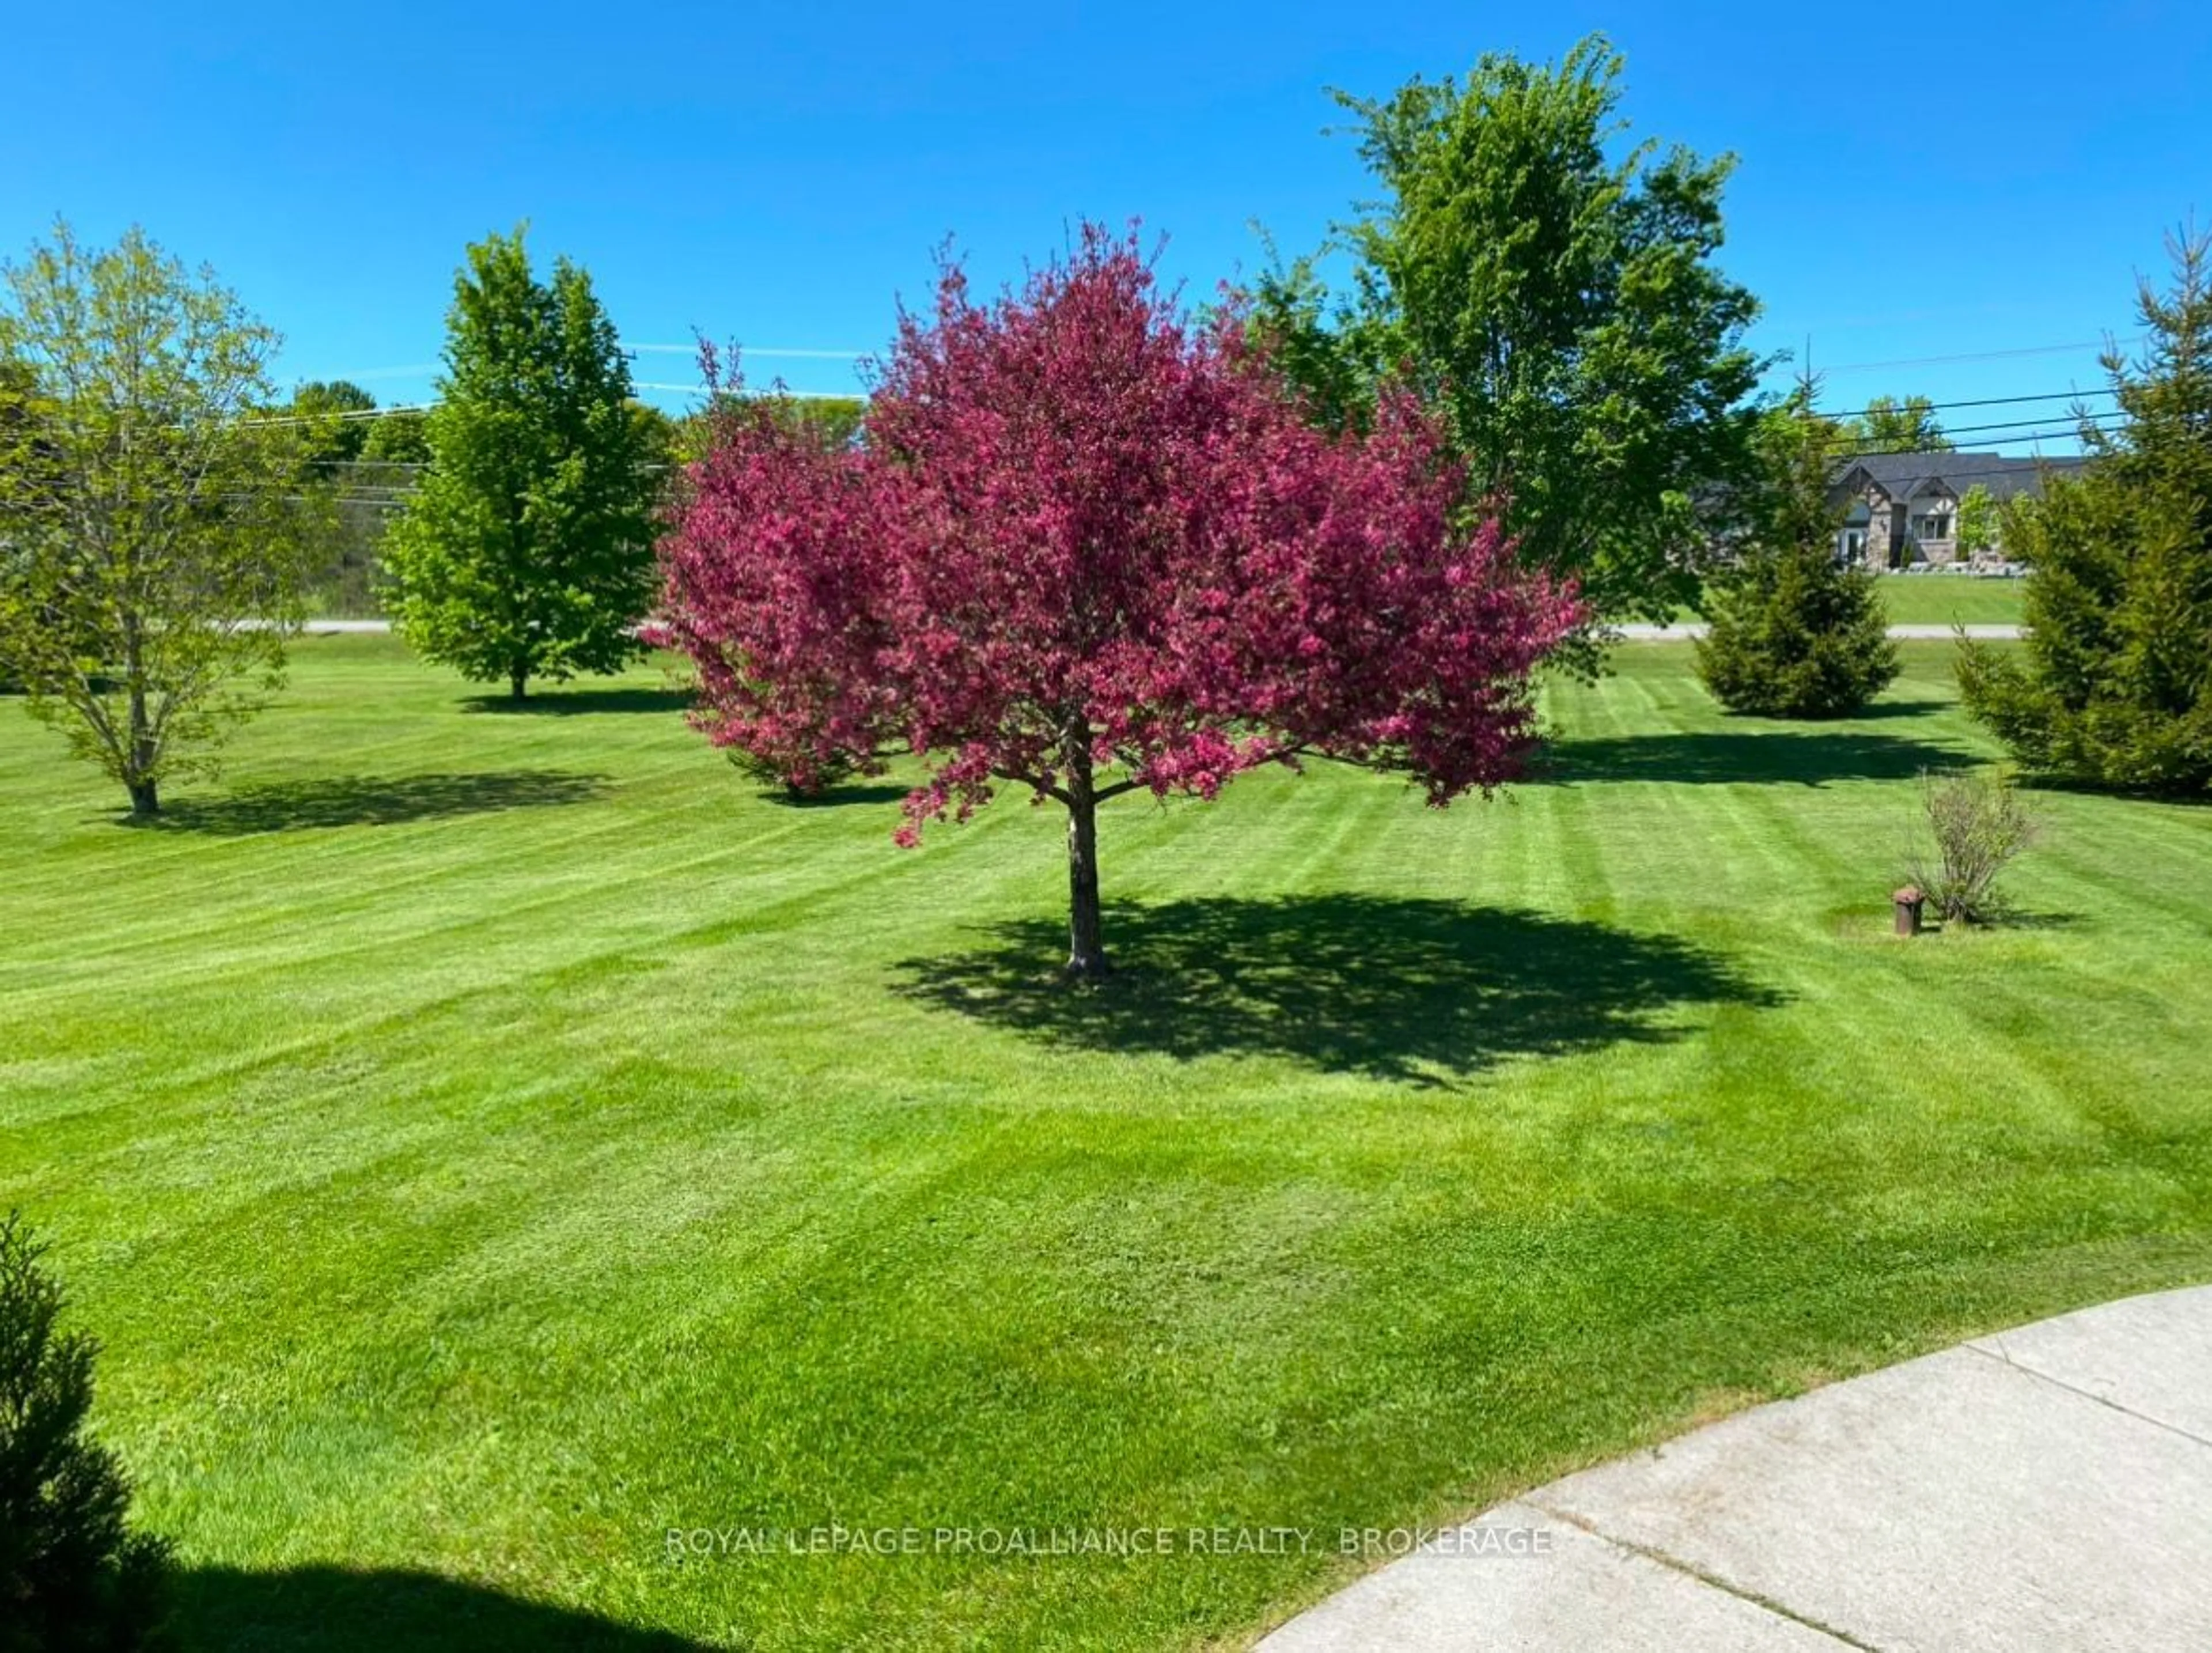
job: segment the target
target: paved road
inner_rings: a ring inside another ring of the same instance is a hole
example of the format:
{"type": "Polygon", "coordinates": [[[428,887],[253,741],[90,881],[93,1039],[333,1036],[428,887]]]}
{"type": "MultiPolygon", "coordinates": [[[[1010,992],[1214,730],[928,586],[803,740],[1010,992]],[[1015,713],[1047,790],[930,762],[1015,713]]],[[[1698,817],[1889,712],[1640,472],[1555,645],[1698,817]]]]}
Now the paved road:
{"type": "Polygon", "coordinates": [[[1654,1449],[1540,1487],[1376,1572],[1261,1641],[1262,1653],[1590,1653],[1681,1648],[1732,1653],[1836,1653],[1839,1650],[2212,1650],[2212,1286],[2135,1297],[1985,1338],[1892,1369],[1743,1413],[1654,1449]]]}
{"type": "MultiPolygon", "coordinates": [[[[1702,636],[1707,629],[1703,623],[1665,625],[1631,624],[1620,628],[1624,636],[1632,641],[1680,641],[1702,636]]],[[[1887,627],[1887,635],[1893,640],[1948,640],[1954,635],[1954,627],[1942,624],[1916,623],[1887,627]]],[[[2024,628],[2013,624],[1970,624],[1962,628],[1967,636],[1976,640],[2001,641],[2017,640],[2024,635],[2024,628]]]]}
{"type": "MultiPolygon", "coordinates": [[[[1702,635],[1705,629],[1702,624],[1659,625],[1629,624],[1620,629],[1625,637],[1633,641],[1685,641],[1702,635]]],[[[311,635],[380,634],[390,630],[389,622],[380,620],[325,620],[309,621],[304,629],[311,635]]],[[[1953,628],[1945,625],[1909,624],[1889,627],[1888,636],[1899,640],[1944,640],[1953,636],[1953,628]]],[[[2014,640],[2023,634],[2019,626],[1980,624],[1964,627],[1967,636],[1979,640],[2014,640]]]]}

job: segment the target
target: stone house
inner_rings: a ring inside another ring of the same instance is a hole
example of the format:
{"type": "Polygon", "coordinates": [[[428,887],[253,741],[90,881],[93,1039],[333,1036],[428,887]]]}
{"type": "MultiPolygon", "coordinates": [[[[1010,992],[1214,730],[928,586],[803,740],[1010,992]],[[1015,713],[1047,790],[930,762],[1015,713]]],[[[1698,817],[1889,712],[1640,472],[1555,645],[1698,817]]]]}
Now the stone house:
{"type": "Polygon", "coordinates": [[[1838,470],[1831,500],[1847,514],[1835,539],[1838,559],[1883,569],[1899,569],[1917,563],[1947,566],[1963,558],[1957,540],[1959,505],[1968,490],[1978,484],[1999,504],[2021,495],[2039,495],[2045,476],[2073,474],[2083,465],[2078,458],[2032,459],[1984,453],[1940,452],[1873,456],[1849,460],[1838,470]]]}

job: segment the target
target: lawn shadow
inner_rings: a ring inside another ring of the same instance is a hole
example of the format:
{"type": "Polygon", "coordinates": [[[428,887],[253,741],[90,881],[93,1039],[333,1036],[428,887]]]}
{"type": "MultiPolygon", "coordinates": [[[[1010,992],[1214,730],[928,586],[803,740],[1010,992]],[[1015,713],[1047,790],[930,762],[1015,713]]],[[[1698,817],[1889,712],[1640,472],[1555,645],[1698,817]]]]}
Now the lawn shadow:
{"type": "Polygon", "coordinates": [[[525,715],[569,715],[588,714],[679,713],[690,709],[695,702],[694,694],[687,689],[633,687],[548,690],[518,701],[507,695],[488,695],[469,697],[461,702],[465,712],[525,715]]]}
{"type": "Polygon", "coordinates": [[[911,787],[891,783],[835,785],[814,794],[796,793],[781,786],[764,788],[760,794],[763,801],[790,808],[829,808],[849,805],[883,805],[902,802],[910,794],[911,787]]]}
{"type": "Polygon", "coordinates": [[[1923,770],[1954,769],[1978,761],[1966,749],[1879,732],[1723,730],[1557,741],[1542,751],[1528,773],[1532,782],[1568,784],[1597,781],[1657,781],[1695,783],[1780,782],[1816,787],[1837,781],[1913,779],[1923,770]]]}
{"type": "Polygon", "coordinates": [[[606,782],[604,775],[549,770],[514,770],[382,777],[343,777],[241,787],[222,797],[177,799],[166,804],[152,824],[158,829],[233,836],[298,830],[394,824],[453,816],[580,803],[602,795],[606,782]]]}
{"type": "Polygon", "coordinates": [[[2072,929],[2086,922],[2086,915],[2066,911],[2027,909],[2000,905],[1975,921],[1948,921],[1931,916],[1923,922],[1923,933],[1939,933],[1954,927],[1964,933],[1991,933],[2006,931],[2048,932],[2072,929]]]}
{"type": "Polygon", "coordinates": [[[705,1653],[704,1645],[672,1634],[629,1628],[593,1615],[522,1600],[487,1588],[425,1573],[310,1566],[267,1573],[198,1567],[179,1571],[173,1588],[181,1645],[185,1649],[259,1653],[385,1653],[398,1648],[428,1653],[705,1653]]]}
{"type": "Polygon", "coordinates": [[[2027,770],[2017,776],[2021,789],[2061,796],[2109,799],[2148,805],[2166,805],[2191,810],[2212,807],[2212,788],[2201,788],[2186,791],[2106,782],[2058,772],[2027,770]]]}
{"type": "Polygon", "coordinates": [[[1921,698],[1878,701],[1853,713],[1848,721],[1881,720],[1930,715],[1950,709],[1954,703],[1945,700],[1921,698]]]}
{"type": "Polygon", "coordinates": [[[1321,1068],[1433,1086],[1513,1057],[1559,1055],[1623,1042],[1661,1042],[1682,1036],[1668,1014],[1682,1008],[1728,1004],[1771,1007],[1782,1000],[1717,956],[1686,942],[1532,913],[1431,900],[1340,893],[1256,900],[1209,898],[1109,908],[1104,934],[1116,974],[1095,988],[1067,985],[1051,968],[1066,951],[1064,924],[1043,918],[992,925],[986,946],[955,956],[902,960],[894,989],[911,999],[1060,1046],[1189,1059],[1223,1054],[1285,1055],[1321,1068]]]}

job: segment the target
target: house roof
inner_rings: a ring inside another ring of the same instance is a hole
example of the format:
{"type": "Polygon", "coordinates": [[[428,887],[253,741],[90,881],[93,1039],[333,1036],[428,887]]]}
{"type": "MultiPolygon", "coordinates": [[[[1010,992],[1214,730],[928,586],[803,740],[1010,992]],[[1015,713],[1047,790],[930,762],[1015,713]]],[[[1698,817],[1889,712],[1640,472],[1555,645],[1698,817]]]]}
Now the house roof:
{"type": "Polygon", "coordinates": [[[1941,488],[1957,497],[1978,484],[2000,502],[2022,494],[2040,494],[2042,479],[2048,474],[2069,475],[2078,472],[2085,462],[2077,457],[2024,458],[1990,453],[1948,452],[1874,455],[1849,460],[1838,472],[1838,483],[1856,489],[1871,483],[1895,502],[1905,502],[1941,488]]]}

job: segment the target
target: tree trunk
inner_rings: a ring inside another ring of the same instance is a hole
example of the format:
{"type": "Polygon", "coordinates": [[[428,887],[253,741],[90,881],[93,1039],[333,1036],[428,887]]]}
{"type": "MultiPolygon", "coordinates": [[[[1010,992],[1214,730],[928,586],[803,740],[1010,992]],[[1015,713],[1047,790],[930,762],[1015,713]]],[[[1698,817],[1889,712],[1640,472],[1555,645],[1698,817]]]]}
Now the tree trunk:
{"type": "Polygon", "coordinates": [[[1079,714],[1071,720],[1062,748],[1067,772],[1070,896],[1070,953],[1065,973],[1072,979],[1091,981],[1104,978],[1109,968],[1103,946],[1096,828],[1096,799],[1087,726],[1079,714]]]}
{"type": "Polygon", "coordinates": [[[127,753],[122,777],[130,797],[133,818],[145,821],[159,814],[158,785],[152,773],[158,756],[158,748],[150,724],[143,672],[142,650],[135,625],[126,627],[125,652],[128,706],[127,753]]]}
{"type": "Polygon", "coordinates": [[[510,699],[518,702],[526,700],[528,670],[526,665],[518,664],[509,666],[510,699]]]}

